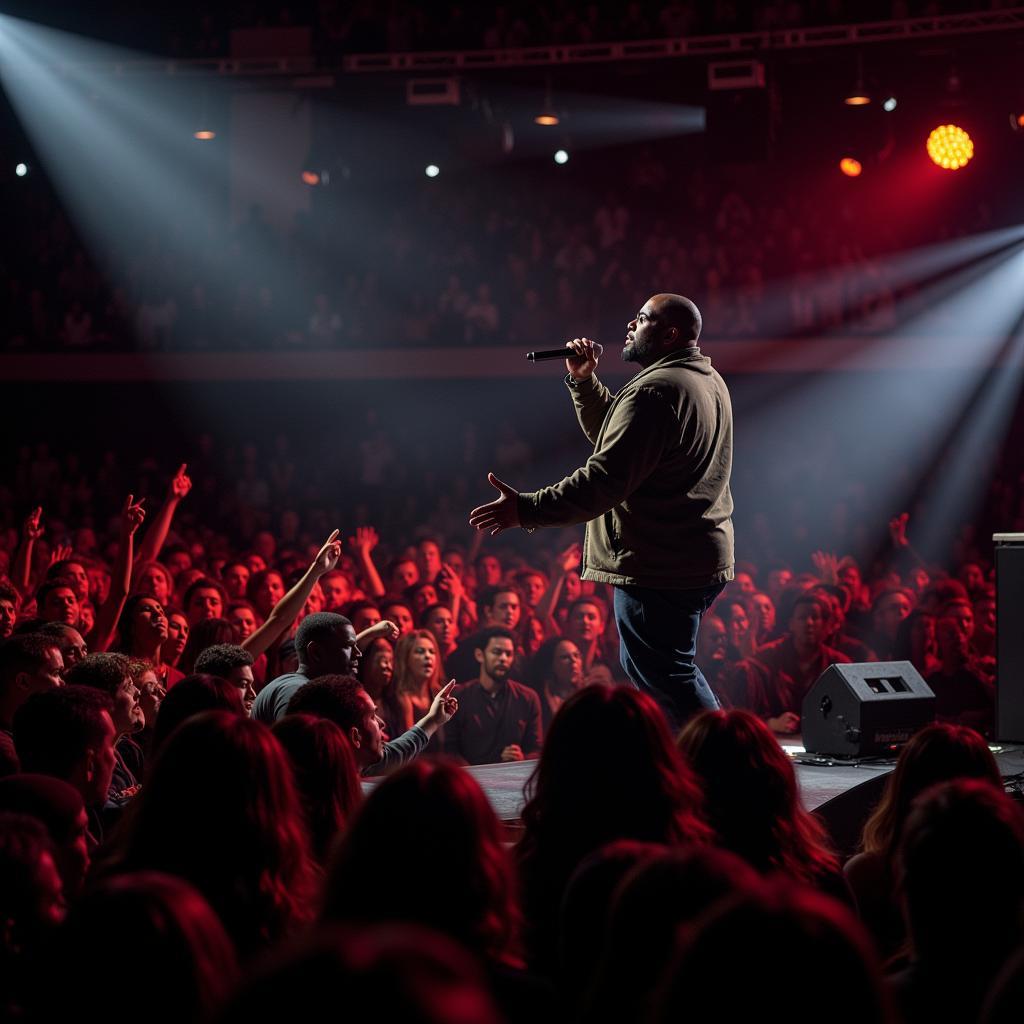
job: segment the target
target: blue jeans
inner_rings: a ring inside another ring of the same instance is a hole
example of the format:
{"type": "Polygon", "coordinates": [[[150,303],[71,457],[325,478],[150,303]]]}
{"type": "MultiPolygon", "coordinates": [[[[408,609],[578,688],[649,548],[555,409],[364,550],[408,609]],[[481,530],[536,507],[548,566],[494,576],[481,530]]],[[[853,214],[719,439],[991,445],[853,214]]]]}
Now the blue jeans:
{"type": "Polygon", "coordinates": [[[614,615],[620,638],[620,661],[628,677],[638,689],[652,697],[662,708],[672,729],[677,729],[698,712],[719,707],[718,700],[695,662],[697,636],[702,617],[726,585],[721,583],[699,589],[674,590],[627,586],[614,586],[614,615]]]}

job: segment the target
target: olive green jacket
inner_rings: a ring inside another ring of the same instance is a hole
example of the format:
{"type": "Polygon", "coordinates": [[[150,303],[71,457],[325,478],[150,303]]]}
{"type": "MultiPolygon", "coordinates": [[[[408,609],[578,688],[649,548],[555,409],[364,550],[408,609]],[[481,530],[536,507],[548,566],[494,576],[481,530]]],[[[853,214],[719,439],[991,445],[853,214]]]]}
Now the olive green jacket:
{"type": "Polygon", "coordinates": [[[585,465],[555,485],[518,495],[519,522],[527,529],[586,523],[581,578],[605,583],[667,589],[699,588],[734,578],[733,504],[730,489],[733,439],[731,401],[725,382],[697,347],[689,347],[668,354],[637,374],[614,396],[595,376],[578,383],[567,377],[580,425],[595,449],[585,465]]]}

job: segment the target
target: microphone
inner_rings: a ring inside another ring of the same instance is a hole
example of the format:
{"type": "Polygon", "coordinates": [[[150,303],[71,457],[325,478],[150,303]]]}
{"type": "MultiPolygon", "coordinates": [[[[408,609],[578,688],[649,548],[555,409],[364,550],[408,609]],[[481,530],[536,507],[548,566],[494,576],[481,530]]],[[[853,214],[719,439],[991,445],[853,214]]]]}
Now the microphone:
{"type": "MultiPolygon", "coordinates": [[[[574,361],[585,361],[584,357],[578,355],[567,346],[562,348],[533,351],[526,354],[527,360],[533,362],[560,359],[570,359],[574,361]]],[[[603,346],[595,342],[593,346],[594,355],[599,358],[603,353],[603,346]]]]}

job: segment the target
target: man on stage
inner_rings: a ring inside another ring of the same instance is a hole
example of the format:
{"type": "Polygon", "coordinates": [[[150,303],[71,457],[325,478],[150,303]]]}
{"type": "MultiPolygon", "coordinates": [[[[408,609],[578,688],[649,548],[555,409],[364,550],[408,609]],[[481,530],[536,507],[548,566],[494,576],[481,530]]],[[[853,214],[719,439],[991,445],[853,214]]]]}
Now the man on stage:
{"type": "Polygon", "coordinates": [[[702,325],[696,304],[679,295],[660,294],[651,297],[628,326],[622,359],[640,364],[641,369],[615,396],[593,375],[598,362],[593,342],[584,338],[568,342],[567,382],[581,427],[595,449],[585,465],[555,485],[522,494],[489,473],[489,480],[501,496],[471,511],[470,524],[493,535],[512,527],[559,527],[586,522],[582,578],[614,585],[614,613],[621,641],[620,658],[627,676],[660,704],[674,728],[718,701],[694,661],[700,619],[734,574],[734,551],[731,515],[732,413],[728,388],[696,345],[702,325]]]}

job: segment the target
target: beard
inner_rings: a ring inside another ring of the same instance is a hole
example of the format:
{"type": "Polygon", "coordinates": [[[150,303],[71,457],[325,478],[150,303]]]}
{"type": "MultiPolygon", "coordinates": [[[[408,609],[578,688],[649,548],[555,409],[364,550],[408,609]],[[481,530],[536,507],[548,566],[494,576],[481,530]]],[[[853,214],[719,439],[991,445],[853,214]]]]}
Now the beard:
{"type": "Polygon", "coordinates": [[[623,362],[640,362],[650,356],[651,352],[651,345],[635,339],[627,343],[621,351],[621,358],[623,362]]]}

